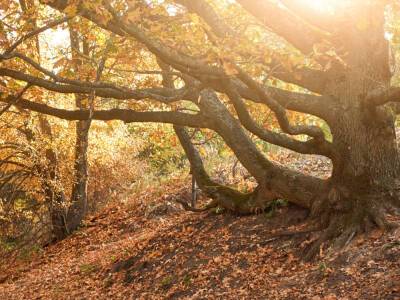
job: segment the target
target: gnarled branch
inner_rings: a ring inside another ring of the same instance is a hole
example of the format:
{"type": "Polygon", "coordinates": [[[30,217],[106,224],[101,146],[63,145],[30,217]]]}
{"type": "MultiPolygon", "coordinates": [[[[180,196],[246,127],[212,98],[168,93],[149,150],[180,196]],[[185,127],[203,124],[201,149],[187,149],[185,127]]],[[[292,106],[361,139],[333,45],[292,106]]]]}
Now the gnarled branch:
{"type": "MultiPolygon", "coordinates": [[[[242,193],[236,190],[226,186],[224,186],[212,180],[205,170],[202,160],[198,152],[193,145],[188,134],[183,127],[175,126],[174,127],[175,132],[181,144],[190,163],[192,173],[203,192],[205,192],[208,197],[212,198],[216,202],[211,202],[211,204],[206,206],[206,208],[211,208],[216,206],[215,203],[229,210],[241,213],[251,213],[250,208],[247,202],[251,199],[252,193],[242,193]]],[[[200,211],[204,211],[204,209],[200,209],[200,211]]]]}
{"type": "Polygon", "coordinates": [[[226,92],[234,106],[240,120],[245,128],[266,142],[287,148],[303,154],[318,154],[332,157],[332,153],[330,144],[324,140],[320,141],[313,139],[306,142],[299,141],[282,134],[265,129],[260,126],[253,120],[240,96],[231,84],[227,83],[227,87],[226,92]]]}
{"type": "MultiPolygon", "coordinates": [[[[150,122],[167,123],[199,128],[208,128],[209,124],[201,114],[191,114],[169,111],[153,111],[139,112],[128,109],[110,109],[108,110],[97,110],[93,111],[92,118],[94,120],[108,121],[113,120],[120,120],[126,123],[139,122],[150,122]]],[[[90,116],[90,110],[71,110],[56,108],[47,105],[34,102],[24,99],[20,99],[14,105],[24,109],[28,109],[40,113],[53,116],[67,120],[88,120],[90,116]]],[[[5,98],[0,98],[0,102],[9,103],[14,101],[14,96],[9,96],[5,98]]]]}
{"type": "Polygon", "coordinates": [[[238,72],[238,78],[242,80],[250,89],[254,89],[258,95],[273,112],[274,112],[280,126],[283,131],[289,134],[294,135],[306,134],[314,138],[319,142],[324,142],[325,140],[323,131],[319,127],[315,126],[308,126],[302,125],[292,126],[289,121],[287,117],[285,108],[283,107],[271,97],[268,94],[260,85],[244,72],[239,68],[237,68],[238,72]]]}
{"type": "Polygon", "coordinates": [[[212,128],[220,135],[235,154],[241,163],[257,181],[263,187],[262,189],[286,199],[298,205],[309,208],[315,199],[318,199],[321,194],[325,191],[327,185],[325,181],[314,177],[305,175],[301,173],[275,164],[267,159],[258,149],[242,128],[238,120],[233,117],[226,108],[219,100],[216,94],[211,90],[204,90],[201,94],[201,98],[199,105],[204,115],[209,121],[212,128]]]}
{"type": "Polygon", "coordinates": [[[154,88],[133,90],[100,83],[93,83],[62,78],[55,75],[58,81],[62,83],[66,81],[66,84],[60,84],[52,81],[26,74],[22,72],[0,67],[0,76],[6,76],[29,83],[31,85],[38,86],[54,92],[63,93],[92,94],[93,89],[98,97],[111,98],[122,100],[126,100],[133,99],[138,100],[150,98],[165,103],[169,103],[185,99],[187,100],[194,99],[195,95],[192,90],[184,88],[180,89],[154,88]]]}

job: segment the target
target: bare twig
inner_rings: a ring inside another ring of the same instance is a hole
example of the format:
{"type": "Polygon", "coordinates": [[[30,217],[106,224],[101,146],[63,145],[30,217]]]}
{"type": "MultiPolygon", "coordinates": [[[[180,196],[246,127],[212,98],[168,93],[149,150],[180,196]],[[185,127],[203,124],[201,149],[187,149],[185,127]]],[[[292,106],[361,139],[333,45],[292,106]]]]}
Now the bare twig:
{"type": "Polygon", "coordinates": [[[69,16],[62,18],[58,20],[53,21],[42,27],[36,29],[30,32],[19,39],[4,52],[3,55],[5,55],[9,54],[14,50],[22,43],[28,39],[35,36],[40,33],[46,30],[61,24],[73,18],[69,16]]]}

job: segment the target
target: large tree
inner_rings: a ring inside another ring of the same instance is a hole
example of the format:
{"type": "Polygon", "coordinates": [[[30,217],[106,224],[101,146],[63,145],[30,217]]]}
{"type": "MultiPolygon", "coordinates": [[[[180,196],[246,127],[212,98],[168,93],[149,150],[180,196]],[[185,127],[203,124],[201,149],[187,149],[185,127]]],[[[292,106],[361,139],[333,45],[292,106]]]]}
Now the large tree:
{"type": "Polygon", "coordinates": [[[239,213],[253,213],[266,208],[273,199],[284,198],[293,203],[309,209],[319,222],[322,237],[309,249],[311,257],[324,241],[334,241],[339,246],[345,244],[356,234],[376,225],[384,229],[392,228],[386,214],[395,212],[400,205],[398,190],[399,162],[395,131],[395,119],[400,98],[400,89],[391,85],[391,57],[388,41],[385,36],[389,15],[394,15],[397,8],[395,2],[380,0],[360,1],[329,1],[333,7],[325,11],[316,11],[306,6],[302,0],[248,0],[226,1],[187,0],[165,1],[87,1],[43,0],[42,4],[68,16],[61,19],[49,21],[42,27],[23,35],[12,43],[4,43],[0,61],[5,63],[0,69],[0,78],[14,79],[55,93],[91,95],[123,101],[158,102],[160,109],[136,110],[131,108],[100,110],[67,110],[9,94],[0,98],[3,102],[41,113],[69,120],[121,120],[125,122],[159,122],[172,124],[190,162],[192,171],[200,187],[213,201],[203,209],[187,208],[195,210],[204,210],[217,205],[239,213]],[[139,54],[146,56],[151,52],[161,67],[146,73],[156,76],[162,75],[162,81],[149,88],[137,88],[120,80],[111,78],[106,82],[98,79],[80,80],[72,75],[56,74],[17,50],[24,41],[51,27],[57,26],[72,18],[83,18],[98,26],[103,34],[114,35],[120,39],[121,49],[114,49],[115,63],[122,56],[126,65],[131,54],[133,63],[139,54]],[[259,185],[253,192],[245,194],[216,182],[208,175],[185,127],[208,128],[218,133],[259,185]],[[258,149],[250,135],[269,143],[300,153],[322,155],[330,158],[334,167],[328,180],[311,177],[272,162],[258,149]],[[251,102],[266,106],[274,115],[280,130],[274,130],[257,122],[251,109],[251,102]],[[328,124],[333,139],[328,139],[321,127],[315,125],[294,123],[289,116],[294,112],[316,116],[328,124]],[[10,61],[17,59],[26,65],[17,69],[10,61]],[[133,53],[127,45],[141,45],[133,53]]]}

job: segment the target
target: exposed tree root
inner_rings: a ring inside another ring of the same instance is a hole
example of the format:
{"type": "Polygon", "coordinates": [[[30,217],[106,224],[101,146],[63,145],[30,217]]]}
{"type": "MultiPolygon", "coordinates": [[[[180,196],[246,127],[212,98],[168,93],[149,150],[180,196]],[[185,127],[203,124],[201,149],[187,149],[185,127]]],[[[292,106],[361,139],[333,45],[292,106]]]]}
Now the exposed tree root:
{"type": "Polygon", "coordinates": [[[233,190],[225,189],[228,187],[220,186],[217,188],[215,187],[213,191],[208,190],[206,193],[212,200],[208,204],[203,207],[199,208],[189,205],[187,200],[179,198],[175,200],[187,211],[197,212],[198,213],[207,211],[217,207],[220,207],[230,212],[241,215],[256,214],[260,214],[267,210],[270,206],[271,201],[264,199],[264,201],[260,201],[256,195],[256,191],[252,193],[247,194],[243,194],[239,192],[233,190]]]}
{"type": "MultiPolygon", "coordinates": [[[[387,219],[387,214],[395,214],[400,201],[395,188],[386,182],[380,186],[374,182],[372,187],[370,178],[363,178],[354,181],[351,186],[344,180],[330,180],[320,193],[310,198],[310,204],[311,216],[318,221],[320,236],[305,249],[304,260],[311,260],[319,253],[321,248],[332,248],[337,250],[346,246],[358,235],[377,227],[385,231],[391,230],[397,226],[387,219]],[[320,195],[326,192],[326,197],[320,195]]],[[[188,134],[184,128],[175,126],[175,131],[190,162],[192,173],[203,192],[212,200],[208,205],[202,208],[191,207],[187,202],[179,201],[185,209],[197,212],[205,211],[218,206],[237,214],[251,214],[263,212],[270,206],[271,202],[279,198],[279,194],[274,192],[266,183],[258,179],[259,185],[252,193],[243,193],[230,187],[222,185],[212,180],[205,170],[201,157],[192,143],[188,134]]],[[[290,197],[290,193],[286,196],[290,197]]]]}
{"type": "Polygon", "coordinates": [[[177,202],[182,205],[183,209],[187,211],[196,212],[204,212],[209,210],[218,206],[218,202],[214,200],[210,201],[207,205],[201,208],[197,208],[193,206],[188,204],[189,203],[182,199],[176,199],[176,203],[177,202]]]}
{"type": "MultiPolygon", "coordinates": [[[[319,214],[318,227],[309,230],[288,232],[285,231],[272,236],[272,238],[283,236],[295,235],[299,233],[308,233],[320,231],[320,236],[304,250],[304,260],[309,261],[315,258],[320,252],[320,248],[330,248],[333,250],[338,250],[343,248],[350,244],[357,235],[370,232],[373,228],[379,228],[384,231],[389,231],[399,226],[398,224],[391,222],[386,218],[388,214],[393,215],[393,206],[383,207],[378,201],[369,199],[360,206],[347,207],[347,211],[341,210],[336,210],[328,205],[323,212],[318,208],[319,214]]],[[[265,211],[269,206],[271,202],[270,200],[261,201],[255,196],[255,192],[248,194],[237,203],[229,196],[235,196],[225,192],[216,188],[214,194],[215,198],[203,208],[195,208],[190,206],[183,200],[178,200],[186,210],[197,212],[207,211],[218,206],[224,208],[228,211],[240,214],[252,214],[265,211]]],[[[344,205],[335,206],[343,209],[344,205]]],[[[316,204],[321,206],[321,203],[316,204]]],[[[355,202],[361,204],[360,202],[355,202]]]]}
{"type": "Polygon", "coordinates": [[[334,209],[328,208],[324,218],[329,218],[329,223],[321,219],[321,234],[310,246],[305,249],[304,254],[304,260],[309,261],[315,258],[318,254],[321,248],[331,248],[335,251],[347,246],[358,234],[370,232],[374,228],[378,228],[384,231],[390,231],[398,227],[399,225],[388,220],[386,216],[389,210],[370,203],[376,203],[376,201],[372,201],[364,202],[365,207],[352,207],[352,209],[346,212],[342,211],[335,211],[332,213],[328,213],[334,209]]]}

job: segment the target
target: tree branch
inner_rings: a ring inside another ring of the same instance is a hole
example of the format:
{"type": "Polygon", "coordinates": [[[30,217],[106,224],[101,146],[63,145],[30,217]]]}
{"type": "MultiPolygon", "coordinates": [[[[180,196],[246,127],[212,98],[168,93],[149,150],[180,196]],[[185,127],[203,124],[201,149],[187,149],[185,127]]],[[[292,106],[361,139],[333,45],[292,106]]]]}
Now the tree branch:
{"type": "Polygon", "coordinates": [[[229,35],[235,35],[234,31],[221,19],[215,11],[210,4],[203,0],[175,0],[175,2],[184,6],[189,10],[189,12],[195,13],[201,17],[213,30],[216,35],[221,38],[225,37],[229,35]]]}
{"type": "MultiPolygon", "coordinates": [[[[18,52],[12,52],[4,58],[9,59],[16,57],[25,61],[39,71],[53,79],[53,82],[38,78],[19,72],[7,69],[0,69],[0,75],[2,71],[5,76],[9,76],[19,80],[23,80],[39,86],[45,88],[64,93],[70,93],[75,92],[87,94],[89,90],[95,89],[105,89],[96,93],[97,95],[105,97],[110,97],[118,99],[139,99],[152,98],[164,103],[169,103],[183,99],[192,101],[196,101],[198,97],[198,93],[193,90],[182,88],[178,90],[171,87],[163,88],[151,88],[140,90],[135,92],[123,87],[116,86],[112,84],[103,82],[97,82],[93,83],[85,81],[79,81],[61,77],[42,67],[37,63],[28,57],[18,52]],[[67,87],[63,85],[56,85],[55,82],[63,83],[69,85],[73,85],[78,87],[67,87]]],[[[326,115],[331,111],[328,108],[329,97],[318,96],[301,93],[295,93],[272,87],[268,87],[267,89],[275,99],[288,109],[315,115],[324,119],[326,115]]],[[[235,86],[242,97],[257,102],[262,102],[255,91],[248,88],[239,81],[235,81],[235,86]]],[[[222,91],[221,85],[217,84],[212,87],[220,91],[222,91]]]]}
{"type": "Polygon", "coordinates": [[[282,130],[287,133],[293,135],[298,135],[305,134],[310,136],[314,138],[319,142],[324,142],[325,140],[323,131],[319,127],[315,126],[308,126],[302,125],[292,126],[289,121],[286,114],[286,110],[267,93],[264,88],[239,68],[236,68],[238,72],[238,78],[244,82],[250,89],[254,89],[258,95],[265,103],[274,113],[282,130]]]}
{"type": "Polygon", "coordinates": [[[2,116],[5,112],[9,110],[11,106],[16,104],[21,98],[25,92],[29,89],[30,85],[28,83],[22,90],[22,91],[18,93],[14,98],[13,96],[13,100],[8,103],[7,104],[0,112],[0,116],[2,116]]]}
{"type": "Polygon", "coordinates": [[[271,70],[270,75],[276,78],[285,82],[300,86],[312,92],[319,94],[324,94],[326,86],[330,79],[327,73],[323,71],[319,70],[312,69],[302,66],[296,66],[290,70],[283,65],[279,60],[275,58],[271,62],[268,66],[269,66],[271,70]]]}
{"type": "MultiPolygon", "coordinates": [[[[187,132],[183,127],[174,126],[174,129],[189,161],[191,166],[191,170],[201,190],[206,193],[206,195],[215,201],[201,209],[195,211],[202,211],[216,206],[216,204],[235,212],[244,213],[250,213],[247,201],[252,197],[252,193],[245,194],[226,186],[217,183],[210,178],[205,169],[201,158],[198,152],[193,145],[187,132]]],[[[181,202],[182,205],[185,205],[181,202]]]]}
{"type": "Polygon", "coordinates": [[[321,33],[313,29],[296,16],[291,14],[270,1],[248,0],[237,0],[237,2],[264,25],[285,39],[303,53],[307,55],[312,53],[314,44],[318,43],[324,39],[324,35],[321,33]]]}
{"type": "Polygon", "coordinates": [[[19,45],[28,39],[35,36],[44,31],[51,28],[66,22],[67,21],[73,18],[68,16],[60,19],[49,22],[48,24],[42,27],[35,29],[19,39],[4,52],[3,55],[6,55],[10,53],[16,49],[19,45]]]}
{"type": "Polygon", "coordinates": [[[67,93],[90,94],[94,89],[98,97],[111,98],[122,100],[127,100],[131,99],[140,100],[150,98],[165,103],[170,103],[184,99],[189,100],[194,100],[196,95],[193,90],[185,88],[179,89],[155,88],[131,90],[110,85],[106,85],[99,83],[93,83],[81,81],[65,79],[66,78],[57,77],[58,80],[62,82],[67,82],[71,84],[59,84],[54,82],[17,71],[5,68],[0,68],[0,76],[5,76],[26,82],[32,85],[38,86],[54,92],[63,93],[67,93]],[[102,87],[104,86],[111,86],[109,87],[102,87]]]}
{"type": "MultiPolygon", "coordinates": [[[[305,67],[298,67],[293,70],[286,69],[280,61],[276,57],[268,64],[272,71],[270,75],[286,82],[298,85],[316,93],[322,94],[328,79],[326,73],[322,71],[310,69],[305,67]]],[[[221,19],[210,5],[203,0],[176,0],[175,2],[179,3],[187,7],[189,11],[197,14],[212,28],[214,33],[220,38],[224,38],[228,36],[232,38],[236,38],[239,35],[221,19]]]]}
{"type": "Polygon", "coordinates": [[[324,140],[322,142],[314,139],[312,139],[306,142],[299,141],[282,134],[265,129],[260,126],[253,120],[240,96],[232,85],[228,84],[226,91],[227,94],[233,104],[241,122],[245,128],[266,142],[290,149],[302,154],[318,154],[332,157],[331,145],[324,140]]]}
{"type": "MultiPolygon", "coordinates": [[[[331,114],[332,100],[329,96],[321,96],[296,92],[293,92],[286,90],[269,86],[259,86],[261,88],[283,107],[290,110],[310,114],[326,120],[331,114]]],[[[262,97],[260,98],[256,90],[250,88],[241,81],[235,79],[231,79],[231,83],[242,98],[258,103],[267,104],[262,97]]],[[[221,80],[208,81],[208,84],[214,89],[219,92],[224,93],[224,87],[221,80]]]]}
{"type": "MultiPolygon", "coordinates": [[[[188,114],[179,112],[165,111],[155,111],[139,112],[128,109],[112,109],[108,110],[97,110],[93,111],[92,119],[102,121],[119,120],[126,123],[141,122],[153,122],[173,124],[198,128],[209,128],[209,122],[200,114],[188,114]]],[[[67,120],[87,120],[90,115],[90,110],[69,110],[57,108],[23,99],[19,99],[14,105],[23,109],[29,109],[29,110],[67,120]]],[[[9,96],[5,98],[0,98],[0,102],[9,103],[15,101],[15,97],[9,96]]]]}

